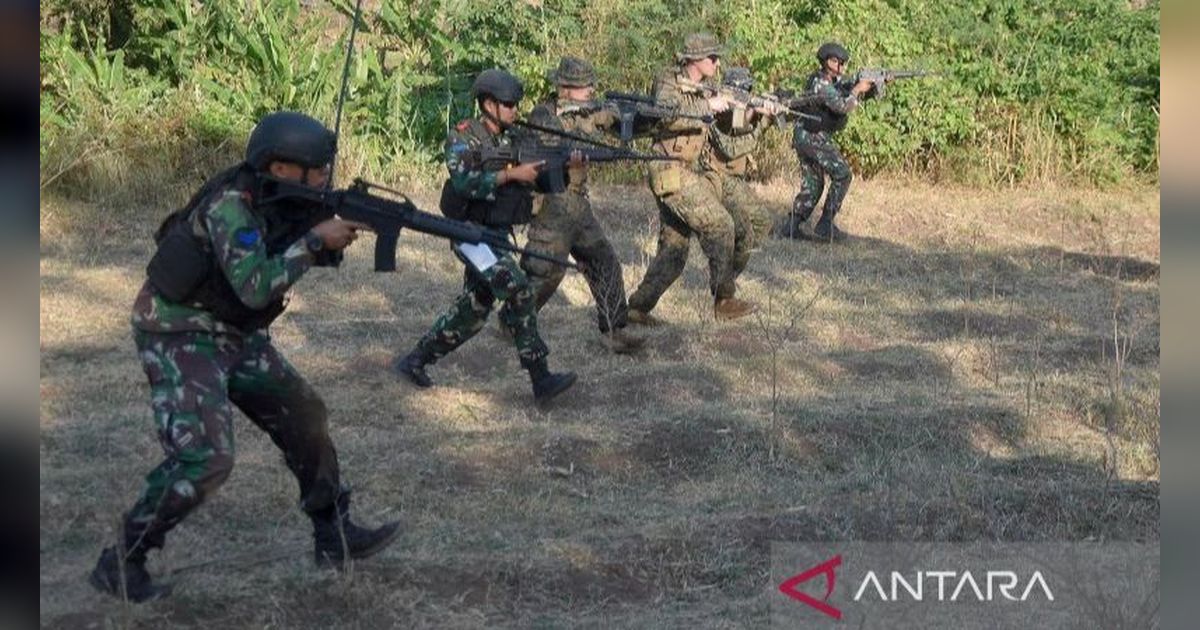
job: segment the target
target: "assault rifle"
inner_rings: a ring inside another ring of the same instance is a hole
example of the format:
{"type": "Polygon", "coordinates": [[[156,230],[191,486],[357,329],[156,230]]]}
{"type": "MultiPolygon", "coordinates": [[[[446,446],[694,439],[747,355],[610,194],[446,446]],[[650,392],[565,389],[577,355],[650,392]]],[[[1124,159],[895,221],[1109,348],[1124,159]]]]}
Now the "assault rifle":
{"type": "Polygon", "coordinates": [[[634,136],[636,123],[640,120],[648,120],[656,122],[678,118],[697,120],[710,125],[714,118],[710,115],[696,115],[682,114],[676,109],[659,105],[652,96],[614,91],[606,91],[604,94],[605,100],[600,102],[599,106],[608,109],[616,114],[620,123],[620,137],[622,145],[627,146],[634,136]]]}
{"type": "Polygon", "coordinates": [[[473,223],[455,220],[420,211],[408,197],[395,190],[357,178],[350,187],[343,189],[313,188],[299,183],[261,175],[259,186],[264,195],[264,202],[283,200],[303,201],[319,206],[313,214],[314,224],[336,216],[369,225],[375,236],[375,271],[394,271],[396,267],[396,251],[401,230],[405,228],[463,243],[485,244],[494,249],[548,261],[565,267],[578,268],[575,264],[565,260],[520,248],[510,242],[506,233],[473,223]],[[399,198],[391,198],[373,194],[371,190],[381,190],[399,198]]]}
{"type": "Polygon", "coordinates": [[[518,119],[513,125],[567,139],[569,143],[549,145],[527,136],[508,146],[486,146],[464,152],[463,159],[468,167],[486,170],[501,170],[509,166],[529,162],[545,161],[546,165],[540,170],[539,181],[541,192],[560,193],[566,191],[565,167],[575,152],[579,152],[585,161],[601,163],[619,161],[667,161],[679,159],[675,157],[639,153],[631,150],[611,146],[584,136],[518,119]]]}
{"type": "Polygon", "coordinates": [[[918,78],[938,73],[918,70],[897,70],[881,68],[863,68],[856,73],[850,85],[862,81],[867,81],[873,84],[872,91],[876,97],[883,97],[885,92],[885,86],[887,82],[898,79],[918,78]]]}
{"type": "Polygon", "coordinates": [[[785,98],[773,93],[756,94],[746,90],[727,85],[716,86],[698,82],[689,81],[681,79],[679,84],[700,91],[709,96],[721,96],[738,103],[747,108],[754,108],[766,111],[776,116],[785,116],[795,118],[818,120],[815,116],[804,112],[799,108],[807,102],[803,97],[795,98],[785,98]]]}

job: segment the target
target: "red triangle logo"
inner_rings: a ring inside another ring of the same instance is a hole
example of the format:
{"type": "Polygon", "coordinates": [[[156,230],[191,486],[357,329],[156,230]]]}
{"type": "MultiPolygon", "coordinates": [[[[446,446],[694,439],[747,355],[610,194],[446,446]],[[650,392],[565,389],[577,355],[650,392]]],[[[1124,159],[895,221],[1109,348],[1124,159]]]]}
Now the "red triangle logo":
{"type": "Polygon", "coordinates": [[[827,602],[834,589],[836,578],[835,569],[842,563],[842,558],[840,553],[826,561],[791,577],[779,585],[779,591],[789,597],[805,604],[837,620],[841,620],[842,612],[827,602]],[[806,593],[797,590],[797,586],[818,576],[824,576],[826,584],[825,596],[821,599],[817,599],[806,593]]]}

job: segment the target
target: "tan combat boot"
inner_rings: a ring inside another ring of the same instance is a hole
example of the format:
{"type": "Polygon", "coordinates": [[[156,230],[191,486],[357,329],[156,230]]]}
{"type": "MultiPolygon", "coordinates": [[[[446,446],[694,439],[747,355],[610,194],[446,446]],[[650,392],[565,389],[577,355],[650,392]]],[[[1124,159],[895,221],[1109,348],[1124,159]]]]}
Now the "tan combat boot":
{"type": "Polygon", "coordinates": [[[714,315],[717,320],[727,321],[737,319],[748,315],[752,313],[756,310],[756,306],[750,302],[731,297],[732,298],[721,298],[717,299],[714,305],[714,315]]]}
{"type": "Polygon", "coordinates": [[[658,326],[664,324],[663,320],[656,317],[647,312],[641,311],[636,309],[630,308],[627,315],[627,320],[631,323],[646,326],[658,326]]]}
{"type": "Polygon", "coordinates": [[[644,346],[645,342],[644,338],[630,334],[622,329],[616,329],[609,332],[601,334],[601,343],[611,352],[615,354],[631,354],[636,352],[644,346]]]}

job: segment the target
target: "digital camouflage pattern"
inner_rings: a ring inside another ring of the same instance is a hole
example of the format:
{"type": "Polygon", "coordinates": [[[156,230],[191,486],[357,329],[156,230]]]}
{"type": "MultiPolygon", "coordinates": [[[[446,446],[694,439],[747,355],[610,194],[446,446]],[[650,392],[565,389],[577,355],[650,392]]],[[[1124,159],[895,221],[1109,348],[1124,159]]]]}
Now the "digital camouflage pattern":
{"type": "MultiPolygon", "coordinates": [[[[718,185],[723,205],[727,208],[734,221],[734,245],[731,260],[731,284],[746,269],[752,252],[758,249],[766,238],[771,226],[771,216],[762,200],[751,189],[746,179],[753,166],[752,152],[756,149],[761,132],[769,123],[769,119],[756,114],[741,128],[731,127],[732,116],[719,116],[711,129],[709,149],[703,157],[711,169],[720,176],[718,185]]],[[[731,285],[721,290],[722,297],[735,295],[736,289],[731,285]]]]}
{"type": "Polygon", "coordinates": [[[500,321],[512,334],[522,366],[527,369],[548,357],[549,350],[539,335],[537,328],[537,307],[531,283],[514,258],[506,253],[492,266],[481,273],[469,265],[464,275],[464,290],[446,312],[438,318],[432,328],[418,342],[417,351],[434,361],[443,357],[470,339],[482,329],[497,299],[503,303],[499,311],[500,321]]]}
{"type": "MultiPolygon", "coordinates": [[[[597,307],[597,322],[601,333],[626,327],[628,309],[623,281],[623,270],[614,248],[594,214],[586,192],[587,166],[568,169],[570,180],[566,193],[544,195],[541,207],[530,223],[526,247],[531,251],[561,258],[572,256],[581,266],[597,307]]],[[[611,111],[596,108],[594,104],[560,100],[540,104],[530,113],[530,121],[537,124],[599,139],[605,131],[610,131],[618,127],[619,121],[611,111]]],[[[539,309],[553,296],[565,275],[565,267],[530,257],[522,257],[521,264],[534,286],[537,305],[539,309]]]]}
{"type": "Polygon", "coordinates": [[[724,56],[723,46],[715,35],[705,32],[694,32],[685,36],[682,47],[677,54],[677,60],[684,61],[702,59],[711,55],[724,56]]]}
{"type": "Polygon", "coordinates": [[[233,469],[234,453],[232,403],[244,412],[282,450],[286,463],[299,482],[301,507],[310,513],[331,506],[339,487],[337,458],[327,429],[327,408],[312,388],[276,350],[265,333],[226,334],[195,331],[156,333],[134,328],[134,335],[142,365],[150,384],[155,423],[166,458],[148,474],[139,500],[126,516],[126,539],[140,539],[144,548],[161,547],[166,533],[221,486],[233,469]]]}
{"type": "Polygon", "coordinates": [[[659,220],[659,232],[655,256],[650,262],[643,279],[629,299],[629,307],[648,314],[669,287],[677,280],[686,264],[692,235],[696,236],[708,261],[710,292],[717,298],[733,297],[735,289],[732,263],[736,228],[732,215],[721,202],[721,177],[712,171],[701,173],[680,169],[680,191],[667,195],[658,196],[659,220]]]}
{"type": "MultiPolygon", "coordinates": [[[[207,241],[221,269],[241,301],[251,308],[263,308],[270,302],[283,296],[288,290],[312,265],[314,259],[301,238],[278,256],[269,256],[264,240],[267,229],[264,217],[250,209],[247,197],[237,191],[231,190],[217,196],[211,204],[190,218],[194,234],[207,241]]],[[[131,321],[133,328],[148,332],[173,332],[196,331],[235,335],[243,334],[235,327],[220,321],[198,303],[182,304],[162,298],[147,281],[142,287],[135,301],[131,321]]]]}
{"type": "MultiPolygon", "coordinates": [[[[656,163],[650,166],[651,187],[656,196],[659,213],[659,232],[656,252],[640,284],[629,299],[629,308],[649,314],[669,287],[677,280],[686,264],[692,234],[696,236],[708,261],[710,291],[715,299],[731,298],[736,291],[733,261],[737,227],[730,210],[723,205],[724,191],[723,176],[714,170],[705,156],[711,127],[701,121],[676,118],[657,130],[653,147],[656,153],[683,158],[684,163],[656,163]],[[665,186],[664,181],[671,181],[673,185],[665,186]]],[[[654,85],[654,95],[657,102],[668,108],[678,108],[681,113],[696,115],[711,115],[704,91],[694,88],[680,69],[671,69],[660,74],[654,85]]]]}
{"type": "MultiPolygon", "coordinates": [[[[444,356],[474,336],[483,326],[497,299],[503,302],[499,315],[501,321],[512,333],[522,366],[528,368],[545,359],[549,352],[537,329],[537,305],[529,279],[511,254],[497,255],[499,262],[482,272],[477,271],[467,262],[463,291],[447,311],[436,320],[432,328],[418,341],[417,350],[434,361],[444,356]]],[[[495,200],[496,173],[477,169],[462,159],[464,153],[473,148],[510,145],[513,140],[508,130],[493,136],[480,119],[471,119],[460,122],[449,134],[446,144],[446,155],[451,185],[462,194],[473,199],[495,200]]]]}
{"type": "Polygon", "coordinates": [[[562,87],[585,87],[594,85],[596,81],[595,69],[589,61],[572,56],[566,56],[561,59],[557,68],[548,73],[547,77],[552,84],[562,87]]]}

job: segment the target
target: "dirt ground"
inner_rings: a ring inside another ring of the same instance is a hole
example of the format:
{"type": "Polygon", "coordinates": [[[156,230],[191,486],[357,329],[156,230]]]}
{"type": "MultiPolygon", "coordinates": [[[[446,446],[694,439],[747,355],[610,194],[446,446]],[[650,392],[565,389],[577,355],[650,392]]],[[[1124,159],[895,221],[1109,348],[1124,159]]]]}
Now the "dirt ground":
{"type": "MultiPolygon", "coordinates": [[[[767,625],[770,541],[873,540],[962,541],[1157,540],[1159,516],[1159,221],[1157,188],[980,190],[876,180],[854,184],[840,224],[858,238],[835,248],[771,239],[754,257],[739,287],[762,307],[756,316],[729,324],[712,322],[704,259],[694,246],[688,268],[655,312],[670,325],[644,330],[649,347],[637,357],[608,355],[599,344],[592,301],[582,277],[571,273],[540,319],[554,367],[579,372],[577,387],[545,409],[536,408],[513,349],[489,328],[430,371],[437,386],[420,391],[385,371],[391,357],[409,348],[459,291],[461,269],[440,240],[416,234],[402,234],[398,274],[373,274],[369,236],[353,248],[341,270],[314,270],[295,287],[287,314],[274,326],[274,341],[328,402],[344,477],[354,488],[358,518],[373,524],[399,517],[405,529],[397,544],[341,575],[312,567],[309,524],[296,506],[296,486],[269,440],[239,417],[237,467],[219,494],[177,529],[150,569],[177,586],[173,598],[141,606],[126,605],[93,592],[84,578],[159,456],[144,379],[131,343],[127,314],[149,258],[154,212],[117,212],[50,197],[43,202],[41,261],[41,615],[50,628],[271,627],[753,627],[767,625]]],[[[625,265],[625,286],[632,291],[654,249],[654,201],[643,187],[599,186],[592,200],[625,265]]],[[[766,205],[780,213],[790,204],[791,183],[757,186],[766,205]]],[[[414,196],[423,208],[434,209],[433,189],[414,196]]]]}

